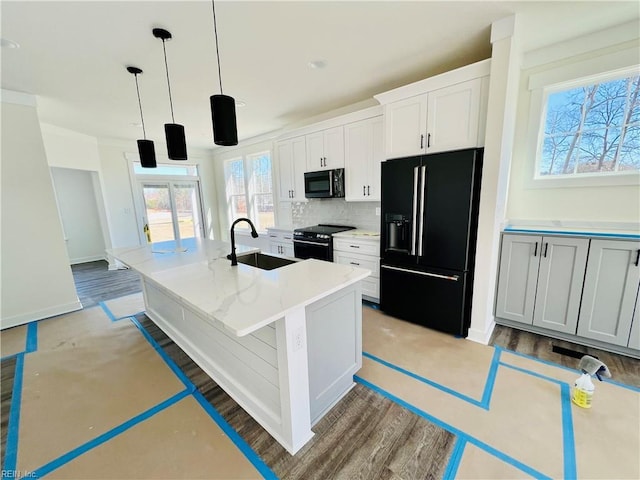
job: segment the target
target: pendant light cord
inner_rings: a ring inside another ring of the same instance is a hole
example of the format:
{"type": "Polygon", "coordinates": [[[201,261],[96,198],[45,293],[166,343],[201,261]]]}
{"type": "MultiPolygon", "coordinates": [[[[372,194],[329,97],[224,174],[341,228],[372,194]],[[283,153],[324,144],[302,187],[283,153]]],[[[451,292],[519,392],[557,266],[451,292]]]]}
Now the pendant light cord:
{"type": "Polygon", "coordinates": [[[172,123],[175,123],[174,112],[172,102],[171,88],[170,85],[168,67],[166,51],[165,43],[165,39],[163,38],[162,40],[163,44],[164,60],[167,80],[170,105],[172,119],[172,123]]]}
{"type": "Polygon", "coordinates": [[[214,26],[214,30],[216,50],[218,69],[220,87],[220,91],[222,95],[223,94],[222,85],[221,75],[220,60],[218,44],[217,28],[216,23],[215,2],[212,0],[212,6],[214,26]]]}
{"type": "Polygon", "coordinates": [[[136,86],[138,100],[141,118],[141,120],[143,131],[143,137],[146,141],[146,133],[143,115],[140,96],[137,74],[134,74],[136,86]]]}

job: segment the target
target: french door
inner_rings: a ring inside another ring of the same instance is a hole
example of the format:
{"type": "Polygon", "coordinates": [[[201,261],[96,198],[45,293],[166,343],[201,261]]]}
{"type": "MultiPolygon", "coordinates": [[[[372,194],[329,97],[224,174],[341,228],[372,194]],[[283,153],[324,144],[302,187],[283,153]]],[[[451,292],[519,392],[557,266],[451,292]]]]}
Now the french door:
{"type": "Polygon", "coordinates": [[[143,226],[140,238],[145,242],[181,241],[189,238],[202,237],[203,233],[200,192],[198,181],[179,180],[181,181],[150,180],[139,182],[144,207],[143,212],[143,226]]]}

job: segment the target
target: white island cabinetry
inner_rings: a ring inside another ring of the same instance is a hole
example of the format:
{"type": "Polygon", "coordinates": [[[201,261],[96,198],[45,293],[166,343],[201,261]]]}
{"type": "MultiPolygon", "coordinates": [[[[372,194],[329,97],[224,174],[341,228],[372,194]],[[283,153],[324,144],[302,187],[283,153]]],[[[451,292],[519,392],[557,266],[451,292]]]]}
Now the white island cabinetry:
{"type": "MultiPolygon", "coordinates": [[[[108,252],[141,275],[147,315],[244,409],[293,455],[314,435],[310,428],[353,387],[353,375],[362,365],[361,313],[361,281],[370,274],[367,270],[310,259],[267,271],[243,264],[232,267],[226,257],[230,246],[223,242],[200,239],[183,253],[154,253],[151,246],[115,249],[108,252]]],[[[238,255],[257,251],[238,246],[238,255]]]]}
{"type": "Polygon", "coordinates": [[[291,229],[269,228],[267,230],[267,234],[269,238],[269,249],[271,253],[282,255],[289,257],[294,257],[293,238],[293,233],[291,229]]]}

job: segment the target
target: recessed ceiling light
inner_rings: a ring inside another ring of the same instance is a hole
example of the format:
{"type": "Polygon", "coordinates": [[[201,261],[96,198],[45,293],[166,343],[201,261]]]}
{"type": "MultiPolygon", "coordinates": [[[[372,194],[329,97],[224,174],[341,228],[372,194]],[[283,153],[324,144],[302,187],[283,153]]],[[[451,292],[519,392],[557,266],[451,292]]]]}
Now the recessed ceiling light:
{"type": "Polygon", "coordinates": [[[3,48],[19,48],[20,46],[19,44],[15,42],[5,38],[0,38],[0,46],[3,48]]]}
{"type": "Polygon", "coordinates": [[[308,62],[308,66],[312,69],[321,69],[325,68],[327,64],[326,61],[322,60],[317,60],[313,61],[308,62]]]}
{"type": "Polygon", "coordinates": [[[243,101],[238,99],[235,99],[235,103],[236,107],[245,107],[246,105],[247,104],[243,101]]]}

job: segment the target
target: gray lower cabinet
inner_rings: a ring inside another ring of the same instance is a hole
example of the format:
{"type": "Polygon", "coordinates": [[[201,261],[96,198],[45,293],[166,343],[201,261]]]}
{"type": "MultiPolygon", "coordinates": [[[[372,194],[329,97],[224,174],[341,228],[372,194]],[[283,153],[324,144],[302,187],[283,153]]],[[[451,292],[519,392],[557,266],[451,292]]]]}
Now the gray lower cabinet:
{"type": "Polygon", "coordinates": [[[550,237],[510,234],[503,234],[496,308],[497,317],[575,335],[589,244],[589,239],[565,237],[550,237]]]}
{"type": "Polygon", "coordinates": [[[532,236],[504,234],[502,238],[502,246],[499,272],[496,311],[496,317],[502,318],[531,325],[532,324],[539,266],[539,253],[542,236],[532,236]]]}
{"type": "Polygon", "coordinates": [[[630,335],[629,338],[628,347],[633,349],[640,350],[640,292],[639,290],[636,300],[635,308],[632,322],[630,335]]]}
{"type": "Polygon", "coordinates": [[[583,238],[559,237],[543,237],[540,249],[540,264],[533,321],[533,325],[569,334],[575,334],[578,320],[583,283],[589,248],[589,239],[583,238]]]}
{"type": "MultiPolygon", "coordinates": [[[[638,325],[634,326],[635,338],[630,338],[632,320],[637,303],[638,289],[640,282],[640,267],[638,261],[640,242],[631,241],[599,240],[593,239],[591,245],[584,284],[583,297],[579,317],[577,335],[617,345],[640,349],[640,339],[638,339],[638,325]]],[[[637,325],[638,312],[635,316],[637,325]]]]}

